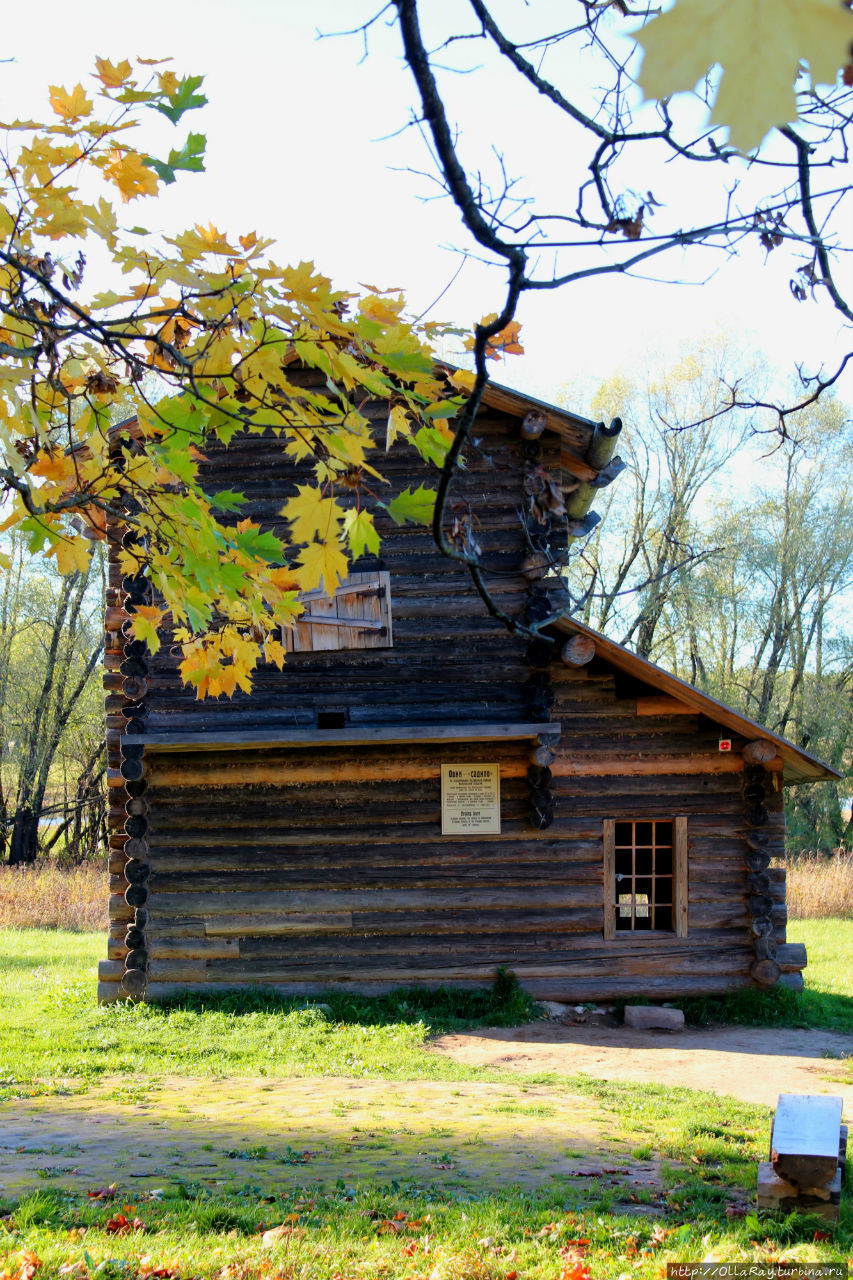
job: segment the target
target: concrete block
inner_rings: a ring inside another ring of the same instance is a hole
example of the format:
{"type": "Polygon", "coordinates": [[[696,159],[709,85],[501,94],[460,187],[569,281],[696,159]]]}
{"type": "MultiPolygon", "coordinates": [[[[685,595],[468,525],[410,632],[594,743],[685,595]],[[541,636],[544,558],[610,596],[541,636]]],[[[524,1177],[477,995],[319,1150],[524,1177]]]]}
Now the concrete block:
{"type": "Polygon", "coordinates": [[[673,1031],[682,1030],[685,1024],[684,1014],[680,1009],[650,1006],[626,1006],[624,1012],[624,1019],[625,1025],[637,1029],[657,1029],[673,1031]]]}

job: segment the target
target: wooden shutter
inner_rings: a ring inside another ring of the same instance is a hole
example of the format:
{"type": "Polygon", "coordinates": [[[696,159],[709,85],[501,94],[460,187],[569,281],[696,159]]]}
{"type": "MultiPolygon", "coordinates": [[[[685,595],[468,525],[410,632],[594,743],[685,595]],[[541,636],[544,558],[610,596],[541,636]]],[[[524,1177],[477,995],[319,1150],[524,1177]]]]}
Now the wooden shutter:
{"type": "Polygon", "coordinates": [[[304,593],[300,597],[306,608],[294,628],[283,628],[283,645],[288,652],[299,652],[387,648],[393,646],[390,600],[390,576],[387,570],[353,574],[341,581],[333,598],[318,590],[304,593]]]}

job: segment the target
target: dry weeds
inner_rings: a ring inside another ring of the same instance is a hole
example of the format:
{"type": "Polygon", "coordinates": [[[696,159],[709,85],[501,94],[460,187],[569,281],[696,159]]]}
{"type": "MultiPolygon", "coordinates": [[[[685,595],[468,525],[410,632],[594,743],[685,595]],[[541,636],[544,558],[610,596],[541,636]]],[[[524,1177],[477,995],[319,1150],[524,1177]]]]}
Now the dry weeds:
{"type": "Polygon", "coordinates": [[[785,863],[787,870],[787,901],[789,917],[795,919],[853,917],[853,850],[836,850],[830,855],[807,853],[788,858],[785,863]]]}
{"type": "Polygon", "coordinates": [[[32,866],[22,867],[0,866],[0,928],[60,928],[76,931],[106,930],[107,925],[108,872],[104,866],[89,864],[65,869],[51,862],[41,862],[32,866]]]}

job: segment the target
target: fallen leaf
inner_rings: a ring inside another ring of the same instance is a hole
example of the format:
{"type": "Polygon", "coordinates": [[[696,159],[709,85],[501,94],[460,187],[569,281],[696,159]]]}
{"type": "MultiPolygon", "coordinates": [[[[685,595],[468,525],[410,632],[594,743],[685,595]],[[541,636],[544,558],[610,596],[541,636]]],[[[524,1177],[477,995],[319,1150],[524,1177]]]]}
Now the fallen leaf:
{"type": "Polygon", "coordinates": [[[88,1191],[88,1198],[98,1200],[111,1200],[115,1198],[117,1191],[117,1182],[107,1186],[103,1186],[93,1191],[88,1191]]]}
{"type": "Polygon", "coordinates": [[[263,1233],[261,1242],[264,1248],[271,1248],[278,1244],[292,1233],[292,1227],[288,1225],[283,1224],[268,1230],[263,1233]]]}

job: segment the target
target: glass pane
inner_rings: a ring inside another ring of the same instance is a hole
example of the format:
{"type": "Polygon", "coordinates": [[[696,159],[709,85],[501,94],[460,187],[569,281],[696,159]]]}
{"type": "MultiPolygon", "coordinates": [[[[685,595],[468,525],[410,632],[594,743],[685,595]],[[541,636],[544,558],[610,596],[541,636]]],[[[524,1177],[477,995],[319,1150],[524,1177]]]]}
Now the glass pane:
{"type": "Polygon", "coordinates": [[[669,877],[658,877],[655,881],[654,899],[656,905],[672,904],[673,899],[672,894],[672,879],[669,877]]]}
{"type": "MultiPolygon", "coordinates": [[[[650,877],[644,878],[635,878],[635,898],[637,905],[642,903],[649,904],[652,902],[653,890],[653,882],[650,877]]],[[[636,912],[639,913],[639,906],[636,912]]]]}
{"type": "Polygon", "coordinates": [[[672,849],[667,847],[659,848],[655,850],[654,864],[654,869],[657,874],[670,876],[672,873],[672,849]]]}
{"type": "Polygon", "coordinates": [[[657,821],[655,824],[655,837],[657,843],[671,845],[673,844],[673,823],[670,821],[657,821]]]}
{"type": "Polygon", "coordinates": [[[629,892],[628,894],[619,894],[617,898],[617,915],[621,918],[630,918],[632,913],[632,896],[629,892]]]}
{"type": "Polygon", "coordinates": [[[618,846],[631,846],[633,842],[633,824],[630,822],[617,822],[615,825],[615,844],[618,846]]]}
{"type": "Polygon", "coordinates": [[[636,825],[636,844],[651,846],[653,839],[653,828],[654,824],[650,822],[638,822],[636,825]]]}
{"type": "Polygon", "coordinates": [[[655,929],[671,931],[673,927],[672,918],[672,907],[668,905],[664,906],[656,906],[654,913],[654,925],[655,929]]]}
{"type": "Polygon", "coordinates": [[[632,873],[632,853],[630,849],[627,850],[616,850],[615,857],[615,871],[617,876],[630,876],[632,873]]]}
{"type": "Polygon", "coordinates": [[[633,929],[633,924],[630,913],[626,918],[617,913],[615,927],[617,931],[629,931],[633,929]]]}
{"type": "Polygon", "coordinates": [[[646,929],[651,929],[653,925],[653,917],[651,905],[648,899],[644,899],[642,895],[635,896],[635,930],[646,929]]]}
{"type": "Polygon", "coordinates": [[[637,875],[647,876],[652,874],[654,870],[654,856],[651,849],[637,849],[635,860],[635,870],[637,875]]]}

